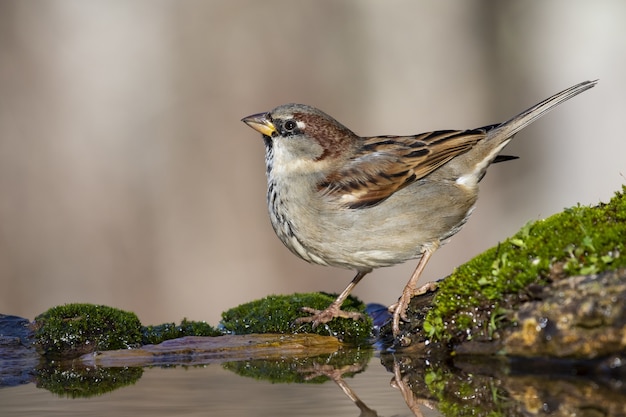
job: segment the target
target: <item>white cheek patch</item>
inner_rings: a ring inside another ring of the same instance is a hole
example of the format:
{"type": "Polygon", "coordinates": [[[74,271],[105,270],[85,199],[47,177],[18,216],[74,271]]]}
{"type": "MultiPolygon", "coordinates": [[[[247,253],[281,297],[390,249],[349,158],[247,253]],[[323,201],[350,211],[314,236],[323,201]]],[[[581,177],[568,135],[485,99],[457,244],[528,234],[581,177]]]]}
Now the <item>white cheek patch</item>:
{"type": "Polygon", "coordinates": [[[297,124],[298,129],[302,130],[306,128],[306,124],[304,122],[300,121],[296,121],[296,126],[297,124]]]}
{"type": "Polygon", "coordinates": [[[277,175],[285,175],[302,174],[316,171],[319,168],[316,162],[309,159],[305,159],[295,156],[290,152],[286,151],[283,146],[274,146],[274,157],[273,172],[277,175]]]}

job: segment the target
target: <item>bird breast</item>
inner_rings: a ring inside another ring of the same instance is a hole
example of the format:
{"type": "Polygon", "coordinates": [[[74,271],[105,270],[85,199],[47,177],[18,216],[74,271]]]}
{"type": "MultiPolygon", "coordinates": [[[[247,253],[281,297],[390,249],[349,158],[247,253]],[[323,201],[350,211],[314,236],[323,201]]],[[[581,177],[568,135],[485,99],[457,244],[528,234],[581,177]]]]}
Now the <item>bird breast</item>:
{"type": "Polygon", "coordinates": [[[426,245],[441,244],[458,231],[467,219],[476,201],[476,190],[471,190],[453,181],[427,177],[414,183],[395,193],[377,205],[360,208],[348,208],[326,197],[317,188],[318,178],[311,175],[286,175],[273,169],[270,159],[268,169],[268,207],[273,228],[280,239],[294,254],[309,262],[365,271],[384,266],[388,266],[420,257],[426,245]]]}

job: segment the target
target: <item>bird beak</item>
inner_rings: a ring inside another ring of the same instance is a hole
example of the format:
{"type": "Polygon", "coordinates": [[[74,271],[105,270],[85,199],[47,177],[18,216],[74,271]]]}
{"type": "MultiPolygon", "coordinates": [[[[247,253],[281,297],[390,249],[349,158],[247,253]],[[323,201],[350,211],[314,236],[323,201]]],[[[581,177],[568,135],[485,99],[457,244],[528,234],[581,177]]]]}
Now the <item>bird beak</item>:
{"type": "Polygon", "coordinates": [[[255,130],[266,136],[271,137],[273,133],[277,131],[275,126],[269,118],[267,113],[261,113],[249,116],[242,119],[242,121],[255,130]]]}

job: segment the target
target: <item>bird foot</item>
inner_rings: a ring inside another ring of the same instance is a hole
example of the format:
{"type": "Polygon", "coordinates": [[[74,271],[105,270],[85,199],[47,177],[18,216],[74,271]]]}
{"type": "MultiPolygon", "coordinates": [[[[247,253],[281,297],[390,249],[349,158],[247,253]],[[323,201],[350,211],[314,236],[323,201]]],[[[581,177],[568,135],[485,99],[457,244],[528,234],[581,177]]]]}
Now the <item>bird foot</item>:
{"type": "Polygon", "coordinates": [[[312,323],[312,327],[314,328],[321,324],[325,324],[335,318],[343,318],[357,320],[365,318],[362,313],[354,312],[349,312],[341,310],[339,305],[333,303],[329,307],[324,310],[319,310],[308,307],[302,307],[302,311],[313,315],[296,319],[294,323],[298,324],[307,323],[312,323]]]}
{"type": "Polygon", "coordinates": [[[425,294],[431,291],[435,291],[438,287],[438,282],[429,282],[418,288],[405,288],[398,302],[388,307],[388,311],[393,314],[392,331],[394,336],[398,336],[400,333],[399,324],[400,320],[407,322],[409,321],[407,314],[407,310],[412,297],[425,294]]]}

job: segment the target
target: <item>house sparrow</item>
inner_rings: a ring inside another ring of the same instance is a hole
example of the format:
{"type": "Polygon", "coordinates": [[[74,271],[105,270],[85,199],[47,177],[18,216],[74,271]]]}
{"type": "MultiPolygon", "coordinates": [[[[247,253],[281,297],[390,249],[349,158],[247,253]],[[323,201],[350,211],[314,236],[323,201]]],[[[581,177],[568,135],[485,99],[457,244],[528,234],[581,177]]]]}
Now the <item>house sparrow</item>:
{"type": "Polygon", "coordinates": [[[295,254],[308,262],[356,270],[356,277],[326,310],[305,309],[313,315],[298,320],[318,325],[339,317],[358,319],[359,313],[341,311],[340,306],[360,280],[373,269],[404,262],[411,259],[419,259],[417,266],[397,303],[390,307],[393,317],[392,328],[394,335],[398,336],[400,319],[407,321],[406,310],[412,296],[424,293],[434,287],[431,283],[417,289],[418,278],[434,251],[461,229],[475,207],[479,183],[491,163],[513,158],[498,155],[516,133],[558,105],[596,85],[597,80],[577,84],[531,107],[505,122],[468,130],[443,130],[408,136],[388,136],[360,137],[328,115],[313,107],[301,104],[285,104],[267,112],[244,117],[242,121],[263,135],[268,186],[267,200],[271,222],[278,237],[295,254]]]}

